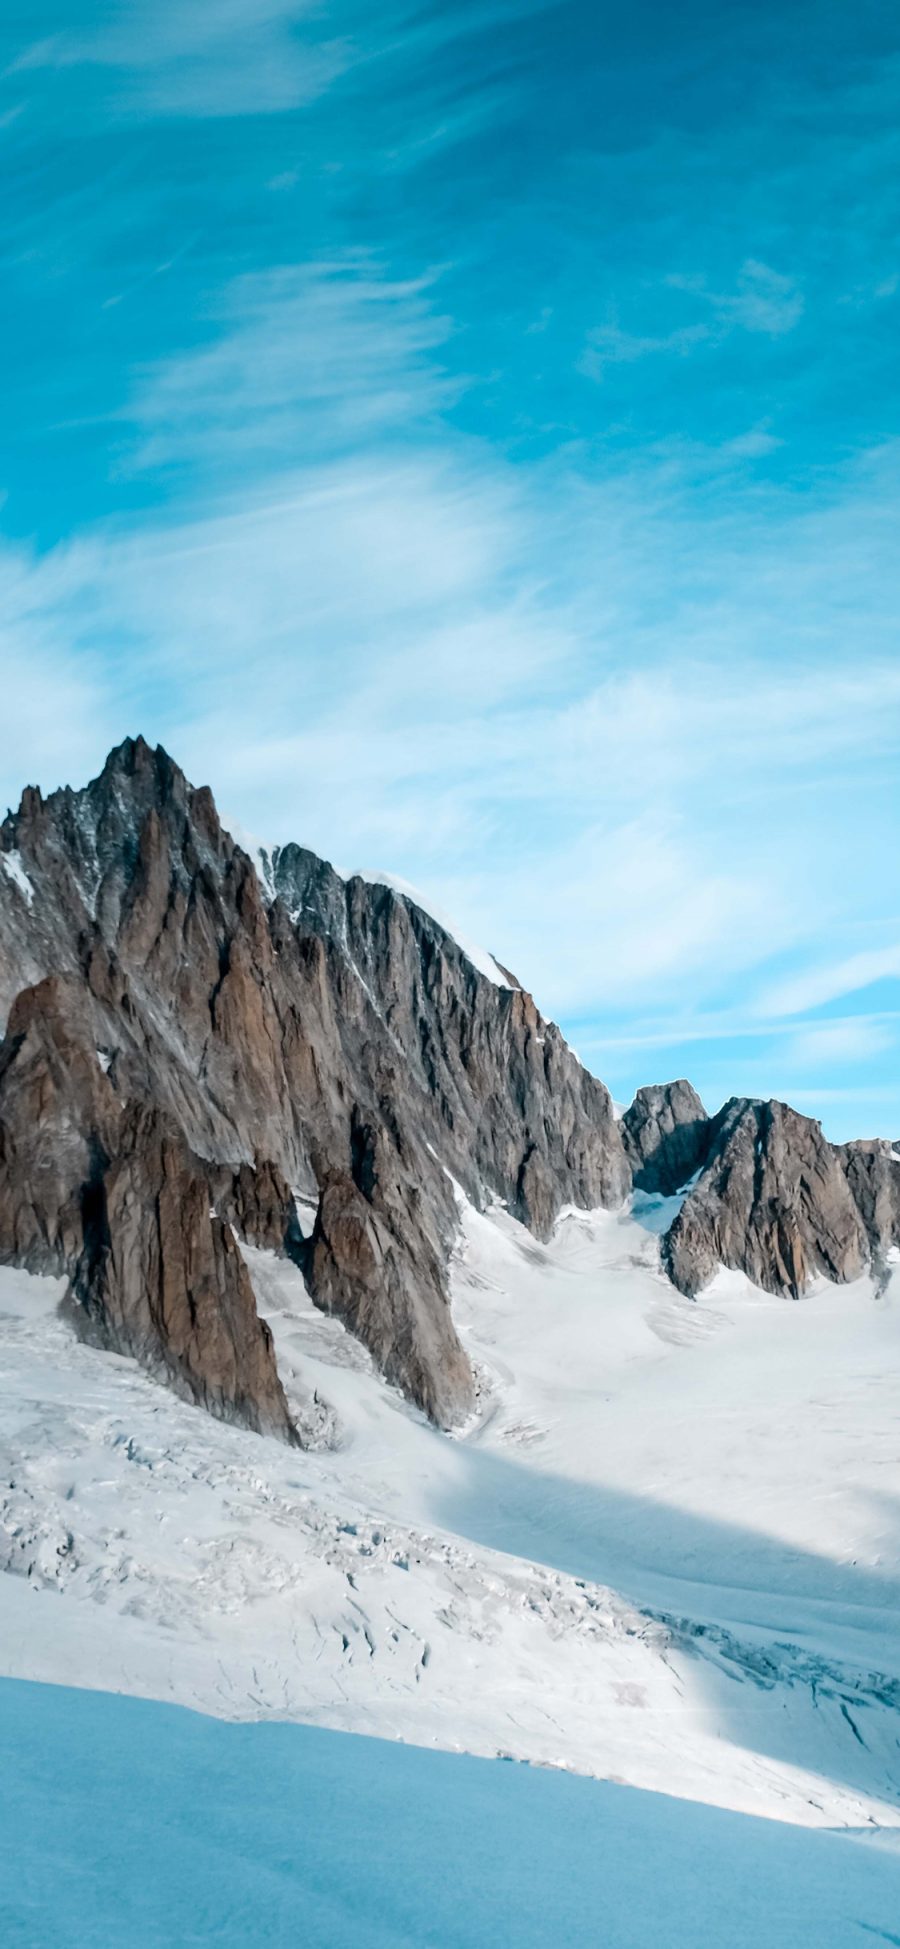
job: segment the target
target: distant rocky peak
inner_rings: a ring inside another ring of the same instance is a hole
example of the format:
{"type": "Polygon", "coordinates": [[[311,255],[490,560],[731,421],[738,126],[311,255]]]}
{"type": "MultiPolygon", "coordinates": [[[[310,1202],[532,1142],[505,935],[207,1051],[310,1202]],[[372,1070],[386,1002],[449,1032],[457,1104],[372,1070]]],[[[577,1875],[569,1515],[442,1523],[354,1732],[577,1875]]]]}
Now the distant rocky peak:
{"type": "Polygon", "coordinates": [[[740,1270],[764,1290],[798,1298],[817,1276],[843,1282],[859,1277],[870,1257],[866,1232],[841,1153],[825,1139],[820,1125],[780,1102],[732,1098],[713,1122],[707,1162],[675,1220],[664,1244],[664,1263],[675,1284],[690,1295],[702,1290],[720,1265],[740,1270]]]}
{"type": "Polygon", "coordinates": [[[539,1238],[548,1238],[563,1207],[617,1207],[637,1189],[684,1201],[662,1244],[662,1265],[682,1292],[695,1295],[725,1264],[773,1292],[799,1297],[820,1276],[847,1281],[900,1241],[900,1163],[887,1145],[830,1146],[818,1125],[782,1104],[733,1099],[712,1118],[686,1080],[642,1088],[618,1122],[606,1085],[586,1070],[525,989],[424,906],[405,883],[340,871],[298,843],[268,849],[223,827],[208,787],[194,788],[164,749],[129,737],[83,789],[28,790],[0,829],[0,1016],[10,1024],[0,1052],[0,1259],[70,1275],[73,1316],[105,1344],[129,1352],[218,1413],[291,1434],[275,1363],[232,1232],[300,1258],[314,1303],[338,1315],[366,1345],[383,1374],[442,1425],[454,1425],[472,1408],[474,1379],[450,1311],[448,1270],[459,1221],[454,1184],[480,1209],[498,1201],[539,1238]],[[311,1237],[299,1240],[293,1193],[316,1208],[311,1237]]]}
{"type": "Polygon", "coordinates": [[[621,1120],[624,1146],[632,1167],[635,1186],[647,1192],[670,1196],[685,1186],[705,1162],[710,1143],[711,1123],[700,1097],[686,1080],[680,1079],[667,1084],[641,1087],[621,1120]]]}

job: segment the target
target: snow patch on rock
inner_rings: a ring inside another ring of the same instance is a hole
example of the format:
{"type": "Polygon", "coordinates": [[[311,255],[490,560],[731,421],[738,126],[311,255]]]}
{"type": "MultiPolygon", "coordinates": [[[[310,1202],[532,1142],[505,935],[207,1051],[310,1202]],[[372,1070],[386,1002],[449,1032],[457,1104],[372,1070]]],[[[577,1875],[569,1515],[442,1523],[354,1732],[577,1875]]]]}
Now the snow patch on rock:
{"type": "Polygon", "coordinates": [[[8,877],[17,888],[29,907],[33,904],[35,890],[32,882],[24,868],[19,851],[13,850],[0,852],[0,861],[8,877]]]}
{"type": "Polygon", "coordinates": [[[494,956],[468,936],[442,908],[413,885],[400,877],[380,871],[358,869],[354,874],[341,873],[343,878],[360,878],[372,885],[385,886],[425,912],[453,939],[476,970],[499,988],[511,989],[514,985],[499,965],[494,956]]]}

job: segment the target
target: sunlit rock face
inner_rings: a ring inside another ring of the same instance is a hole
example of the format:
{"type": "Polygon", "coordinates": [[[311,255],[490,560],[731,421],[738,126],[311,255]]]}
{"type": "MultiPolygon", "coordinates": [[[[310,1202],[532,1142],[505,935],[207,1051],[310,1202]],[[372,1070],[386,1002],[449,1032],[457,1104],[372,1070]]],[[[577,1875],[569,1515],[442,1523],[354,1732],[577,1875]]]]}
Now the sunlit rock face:
{"type": "Polygon", "coordinates": [[[451,1318],[447,1282],[461,1192],[478,1208],[498,1199],[542,1240],[565,1205],[616,1208],[635,1188],[684,1201],[661,1246],[663,1267],[682,1292],[696,1294],[725,1264],[770,1291],[796,1297],[818,1276],[846,1282],[900,1241],[900,1164],[887,1144],[829,1145],[818,1125],[782,1105],[733,1100],[711,1118],[687,1081],[644,1088],[618,1123],[607,1088],[587,1072],[516,980],[480,950],[467,951],[406,892],[357,876],[347,879],[299,845],[249,854],[223,828],[208,788],[194,789],[164,750],[127,739],[83,791],[27,792],[0,828],[0,1003],[7,1028],[0,1056],[0,1259],[70,1277],[70,1306],[84,1333],[130,1355],[216,1414],[294,1439],[273,1353],[234,1234],[295,1258],[318,1305],[340,1316],[372,1353],[381,1371],[441,1426],[460,1422],[473,1404],[474,1377],[451,1318]],[[303,1236],[294,1198],[316,1213],[303,1236]]]}
{"type": "Polygon", "coordinates": [[[796,1298],[821,1275],[840,1283],[858,1278],[870,1258],[870,1241],[847,1168],[846,1150],[828,1144],[818,1124],[780,1103],[733,1099],[713,1121],[707,1163],[687,1196],[664,1241],[663,1260],[672,1280],[684,1292],[692,1296],[708,1283],[720,1264],[740,1271],[766,1291],[796,1298]]]}
{"type": "Polygon", "coordinates": [[[68,1272],[76,1316],[90,1335],[138,1358],[215,1412],[286,1434],[291,1430],[269,1343],[229,1227],[300,1258],[314,1298],[364,1339],[385,1374],[442,1425],[456,1422],[471,1407],[473,1378],[450,1317],[446,1271],[458,1220],[454,1179],[476,1204],[499,1197],[538,1234],[547,1235],[562,1204],[617,1204],[628,1192],[631,1176],[609,1096],[510,977],[481,973],[448,933],[403,894],[335,871],[297,846],[253,861],[222,828],[210,792],[192,788],[166,752],[127,739],[87,788],[43,797],[31,788],[0,830],[0,1002],[8,1025],[0,1065],[0,1255],[33,1268],[68,1272]],[[313,1237],[301,1238],[292,1193],[317,1207],[313,1237]]]}

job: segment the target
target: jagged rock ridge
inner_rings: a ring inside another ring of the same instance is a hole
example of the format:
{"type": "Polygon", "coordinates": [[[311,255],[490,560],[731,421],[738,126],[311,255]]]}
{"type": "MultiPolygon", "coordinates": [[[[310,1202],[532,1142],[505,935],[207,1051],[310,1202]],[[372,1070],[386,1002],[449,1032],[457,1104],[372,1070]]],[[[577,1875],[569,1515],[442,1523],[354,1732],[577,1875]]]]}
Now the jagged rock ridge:
{"type": "Polygon", "coordinates": [[[523,988],[482,974],[445,930],[402,892],[341,875],[299,845],[253,860],[222,828],[209,789],[193,789],[165,751],[128,738],[83,791],[27,792],[0,828],[0,1014],[7,1022],[0,1058],[0,1258],[70,1276],[70,1307],[83,1332],[137,1358],[181,1391],[221,1415],[294,1438],[271,1344],[232,1232],[297,1258],[316,1303],[339,1314],[370,1349],[382,1371],[441,1425],[453,1424],[471,1407],[474,1379],[450,1317],[447,1268],[458,1221],[454,1180],[477,1205],[496,1197],[542,1238],[564,1204],[617,1206],[631,1189],[683,1199],[661,1247],[664,1269],[685,1294],[695,1294],[725,1263],[769,1290],[797,1297],[816,1275],[846,1281],[900,1240],[900,1164],[887,1144],[828,1145],[818,1125],[781,1105],[734,1100],[711,1119],[688,1082],[643,1088],[618,1125],[607,1089],[584,1069],[523,988]],[[294,1192],[317,1210],[311,1237],[300,1235],[294,1192]]]}
{"type": "Polygon", "coordinates": [[[685,1079],[668,1084],[641,1087],[622,1119],[623,1139],[636,1188],[669,1197],[682,1189],[707,1160],[714,1128],[697,1093],[685,1079]]]}
{"type": "Polygon", "coordinates": [[[865,1231],[840,1154],[825,1139],[818,1125],[782,1104],[732,1100],[716,1118],[707,1166],[687,1196],[666,1237],[663,1260],[675,1284],[691,1295],[708,1282],[720,1263],[740,1270],[766,1291],[798,1297],[816,1275],[842,1282],[860,1276],[868,1259],[865,1231]]]}
{"type": "Polygon", "coordinates": [[[222,1416],[290,1440],[295,1437],[275,1363],[270,1331],[259,1318],[249,1278],[229,1225],[214,1208],[215,1185],[207,1163],[193,1155],[171,1118],[150,1103],[120,1098],[91,1041],[84,991],[72,976],[51,976],[16,997],[0,1057],[0,1255],[32,1270],[70,1275],[70,1309],[85,1338],[119,1352],[130,1354],[179,1391],[222,1416]]]}
{"type": "Polygon", "coordinates": [[[251,1299],[241,1261],[224,1244],[226,1218],[252,1239],[301,1256],[314,1299],[341,1314],[390,1377],[440,1423],[456,1421],[472,1403],[472,1374],[450,1319],[446,1270],[458,1219],[452,1176],[476,1202],[498,1196],[540,1235],[548,1232],[562,1203],[617,1203],[631,1180],[608,1091],[585,1071],[522,989],[497,987],[477,971],[447,933],[401,894],[340,876],[298,847],[279,854],[274,885],[264,888],[250,859],[222,828],[209,791],[192,788],[166,752],[127,739],[85,790],[42,795],[31,787],[0,831],[0,1004],[9,1021],[0,1066],[0,1256],[68,1274],[83,1323],[170,1377],[209,1406],[261,1425],[284,1426],[287,1415],[266,1333],[244,1334],[251,1299]],[[290,1186],[318,1206],[313,1238],[300,1241],[290,1186]],[[218,1305],[234,1359],[226,1359],[209,1322],[218,1305]],[[38,1133],[41,1171],[22,1132],[31,1120],[38,1133]],[[201,1251],[196,1227],[212,1229],[201,1251]]]}
{"type": "Polygon", "coordinates": [[[835,1147],[826,1140],[819,1124],[781,1103],[733,1098],[711,1119],[688,1083],[641,1090],[622,1122],[636,1187],[669,1196],[683,1189],[684,1199],[661,1243],[662,1265],[675,1285],[691,1298],[710,1282],[720,1264],[742,1272],[761,1289],[796,1299],[820,1276],[841,1284],[858,1277],[870,1263],[878,1270],[887,1251],[900,1242],[900,1160],[887,1142],[863,1141],[835,1147]]]}

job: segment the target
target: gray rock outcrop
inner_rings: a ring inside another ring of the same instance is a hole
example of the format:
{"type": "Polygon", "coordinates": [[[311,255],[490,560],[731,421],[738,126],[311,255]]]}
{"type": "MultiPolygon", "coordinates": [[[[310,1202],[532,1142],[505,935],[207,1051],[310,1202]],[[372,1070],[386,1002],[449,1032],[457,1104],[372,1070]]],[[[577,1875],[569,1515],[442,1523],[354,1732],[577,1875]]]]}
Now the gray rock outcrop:
{"type": "Polygon", "coordinates": [[[480,972],[446,930],[403,892],[357,877],[345,880],[326,862],[294,844],[252,860],[222,827],[209,790],[193,788],[165,752],[129,738],[83,791],[27,792],[0,832],[0,1261],[68,1275],[70,1311],[84,1335],[140,1359],[153,1373],[219,1415],[295,1439],[272,1348],[235,1235],[294,1258],[316,1304],[339,1315],[368,1347],[383,1373],[442,1426],[456,1423],[473,1404],[473,1375],[451,1319],[447,1279],[461,1192],[479,1207],[496,1198],[542,1239],[564,1205],[616,1207],[632,1187],[685,1199],[660,1248],[673,1283],[692,1296],[725,1264],[771,1292],[797,1296],[819,1275],[845,1282],[900,1243],[900,1163],[888,1144],[829,1145],[817,1124],[780,1104],[734,1100],[712,1118],[686,1081],[642,1089],[618,1124],[609,1095],[512,976],[480,972]],[[314,1207],[316,1221],[303,1237],[294,1198],[314,1207]]]}
{"type": "Polygon", "coordinates": [[[70,1275],[69,1309],[84,1339],[132,1356],[178,1392],[222,1417],[292,1441],[295,1434],[277,1371],[269,1328],[259,1319],[250,1281],[230,1226],[212,1207],[217,1186],[205,1162],[193,1155],[169,1117],[153,1105],[123,1101],[112,1086],[86,1031],[88,1011],[76,980],[56,975],[21,993],[14,1005],[0,1057],[0,1258],[37,1270],[70,1275]]]}
{"type": "Polygon", "coordinates": [[[192,788],[166,752],[127,739],[83,791],[27,792],[0,835],[0,1003],[9,1023],[2,1057],[11,1077],[0,1110],[0,1257],[71,1275],[73,1300],[94,1334],[172,1373],[207,1406],[266,1423],[282,1416],[253,1347],[236,1336],[233,1372],[209,1325],[215,1296],[235,1329],[239,1274],[219,1231],[199,1244],[203,1182],[217,1223],[301,1258],[316,1303],[338,1313],[366,1343],[384,1372],[442,1425],[458,1420],[472,1404],[473,1376],[449,1314],[447,1267],[458,1220],[453,1178],[476,1204],[497,1196],[542,1236],[563,1204],[618,1203],[631,1179],[608,1091],[581,1066],[523,989],[490,982],[437,923],[403,895],[357,878],[346,882],[316,856],[290,846],[257,867],[222,828],[209,790],[192,788]],[[178,1229],[168,1202],[165,1234],[136,1222],[139,1174],[148,1199],[158,1199],[176,1172],[187,1234],[180,1291],[206,1322],[199,1336],[183,1335],[167,1302],[149,1319],[146,1285],[178,1229]],[[46,1050],[29,1111],[15,1081],[18,1037],[27,1011],[78,1014],[67,1055],[66,1114],[50,1114],[56,1072],[46,1050]],[[86,1273],[77,1199],[100,1175],[111,1237],[104,1255],[86,1273]],[[46,1172],[28,1179],[38,1190],[25,1197],[22,1151],[28,1114],[34,1118],[46,1172]],[[316,1204],[314,1237],[300,1240],[292,1192],[316,1204]]]}
{"type": "Polygon", "coordinates": [[[842,1283],[860,1276],[870,1258],[871,1244],[840,1152],[825,1139],[818,1124],[780,1103],[733,1099],[714,1120],[708,1161],[663,1241],[663,1262],[675,1286],[692,1297],[707,1284],[720,1264],[740,1271],[766,1291],[797,1298],[817,1275],[842,1283]]]}
{"type": "Polygon", "coordinates": [[[681,1079],[668,1084],[642,1087],[622,1119],[623,1144],[632,1169],[634,1186],[647,1192],[670,1196],[681,1190],[705,1163],[710,1144],[712,1127],[701,1099],[688,1081],[681,1079]]]}
{"type": "Polygon", "coordinates": [[[897,1147],[883,1140],[860,1140],[840,1146],[838,1154],[867,1237],[873,1258],[880,1261],[891,1249],[900,1248],[900,1154],[897,1147]]]}

